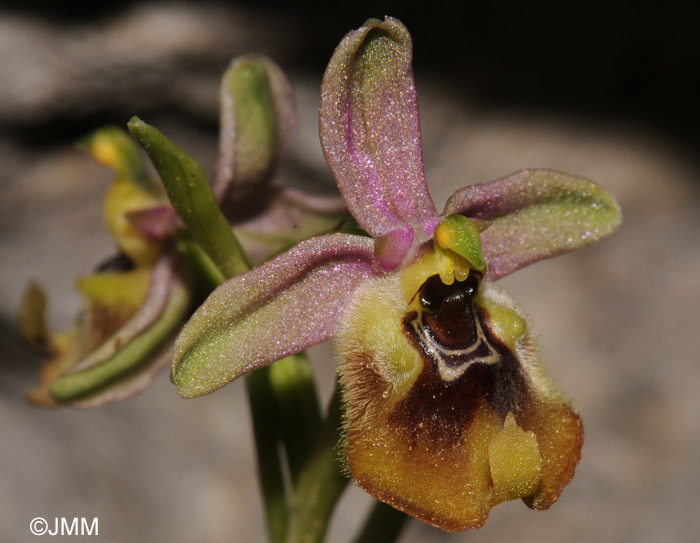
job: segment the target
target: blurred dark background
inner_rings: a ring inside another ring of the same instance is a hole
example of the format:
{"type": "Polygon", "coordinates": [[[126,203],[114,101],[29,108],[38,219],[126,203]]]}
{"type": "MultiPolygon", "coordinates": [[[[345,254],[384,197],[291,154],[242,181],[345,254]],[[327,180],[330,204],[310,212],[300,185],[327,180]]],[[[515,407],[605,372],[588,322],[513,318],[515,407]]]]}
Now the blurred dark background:
{"type": "MultiPolygon", "coordinates": [[[[391,15],[401,19],[414,36],[416,72],[423,77],[434,77],[463,92],[472,101],[483,106],[533,109],[595,119],[604,118],[629,122],[657,130],[682,148],[694,150],[699,140],[700,109],[696,103],[700,92],[700,41],[697,30],[700,19],[700,5],[696,2],[642,3],[622,1],[565,2],[549,1],[522,2],[517,0],[420,3],[418,7],[408,7],[408,2],[374,2],[364,0],[321,6],[316,3],[271,1],[197,2],[196,6],[229,7],[248,14],[253,19],[274,28],[274,42],[282,45],[285,69],[320,73],[339,37],[362,23],[365,17],[391,15]]],[[[68,29],[107,20],[133,9],[137,2],[20,2],[13,0],[4,4],[9,13],[20,14],[61,25],[68,29]]],[[[54,138],[64,140],[67,135],[78,135],[97,120],[121,121],[111,102],[71,111],[69,127],[63,122],[66,111],[57,111],[58,117],[3,119],[12,134],[32,143],[48,143],[54,138]]],[[[174,107],[170,102],[144,103],[146,111],[174,107]]]]}

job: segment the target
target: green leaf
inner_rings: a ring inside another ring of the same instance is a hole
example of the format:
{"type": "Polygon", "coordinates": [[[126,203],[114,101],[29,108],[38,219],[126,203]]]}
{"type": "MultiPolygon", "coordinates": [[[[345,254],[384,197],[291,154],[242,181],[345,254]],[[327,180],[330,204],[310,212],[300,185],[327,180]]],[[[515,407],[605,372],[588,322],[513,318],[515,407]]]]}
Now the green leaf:
{"type": "Polygon", "coordinates": [[[155,128],[135,117],[128,124],[132,135],[142,146],[152,161],[162,180],[171,203],[194,238],[227,277],[242,274],[250,268],[250,263],[222,213],[206,176],[198,162],[155,128]]]}

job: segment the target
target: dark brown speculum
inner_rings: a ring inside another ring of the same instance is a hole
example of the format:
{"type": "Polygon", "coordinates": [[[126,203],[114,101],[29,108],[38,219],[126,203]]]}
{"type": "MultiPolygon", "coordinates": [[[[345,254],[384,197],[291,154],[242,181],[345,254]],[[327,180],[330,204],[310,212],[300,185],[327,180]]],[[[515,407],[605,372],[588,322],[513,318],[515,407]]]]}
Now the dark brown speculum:
{"type": "Polygon", "coordinates": [[[403,320],[404,331],[424,361],[423,369],[410,391],[397,405],[391,416],[392,421],[411,435],[414,440],[422,433],[427,432],[431,438],[447,446],[457,445],[461,438],[462,430],[469,425],[481,400],[485,400],[493,411],[503,420],[509,411],[516,413],[522,410],[527,402],[528,386],[519,363],[509,348],[492,333],[488,311],[475,302],[479,286],[479,277],[471,273],[464,282],[455,281],[452,285],[444,285],[437,275],[429,278],[418,293],[422,308],[408,313],[403,320]]]}

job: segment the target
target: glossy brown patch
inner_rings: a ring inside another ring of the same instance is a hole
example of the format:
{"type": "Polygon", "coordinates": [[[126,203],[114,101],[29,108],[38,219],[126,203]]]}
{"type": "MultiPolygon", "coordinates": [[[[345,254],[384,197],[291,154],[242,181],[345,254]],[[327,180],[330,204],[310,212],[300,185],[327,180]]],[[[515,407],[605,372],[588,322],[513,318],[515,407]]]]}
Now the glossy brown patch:
{"type": "Polygon", "coordinates": [[[439,310],[431,314],[414,311],[405,316],[404,331],[424,359],[423,371],[408,394],[398,403],[390,416],[391,422],[403,430],[414,443],[420,434],[426,434],[439,446],[456,446],[463,438],[463,430],[470,424],[482,399],[502,422],[508,412],[519,413],[529,406],[529,387],[518,361],[510,350],[492,334],[488,325],[488,311],[469,300],[457,298],[442,304],[439,310]],[[464,372],[453,381],[445,381],[439,369],[440,362],[451,368],[464,368],[464,372]],[[489,363],[481,362],[489,352],[494,353],[489,363]],[[481,338],[476,334],[481,329],[481,338]]]}

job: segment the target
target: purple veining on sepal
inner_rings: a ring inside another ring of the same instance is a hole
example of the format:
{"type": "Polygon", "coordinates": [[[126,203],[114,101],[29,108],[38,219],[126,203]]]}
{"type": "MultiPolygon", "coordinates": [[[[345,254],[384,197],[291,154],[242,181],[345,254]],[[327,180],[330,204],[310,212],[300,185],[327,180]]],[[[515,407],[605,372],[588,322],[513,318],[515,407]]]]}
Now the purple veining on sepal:
{"type": "Polygon", "coordinates": [[[409,226],[404,226],[376,238],[374,248],[375,257],[380,268],[385,271],[390,271],[396,268],[402,262],[412,245],[415,237],[413,228],[409,226]]]}
{"type": "Polygon", "coordinates": [[[344,307],[357,286],[375,273],[373,262],[373,240],[367,237],[345,234],[331,234],[303,241],[288,251],[240,276],[234,277],[216,289],[186,324],[176,341],[173,379],[183,397],[193,397],[211,392],[246,373],[331,338],[344,307]]]}
{"type": "Polygon", "coordinates": [[[445,215],[459,213],[470,218],[491,221],[491,225],[481,233],[483,254],[488,266],[487,279],[495,280],[534,262],[586,246],[612,233],[621,223],[620,210],[613,196],[591,181],[550,170],[527,169],[516,172],[504,178],[461,188],[449,198],[444,211],[445,215]]]}
{"type": "Polygon", "coordinates": [[[425,184],[418,112],[418,104],[411,67],[412,45],[409,33],[399,21],[389,17],[383,22],[372,23],[348,34],[335,51],[323,78],[320,111],[320,135],[324,154],[351,213],[362,227],[375,238],[407,224],[416,224],[438,215],[425,184]]]}

